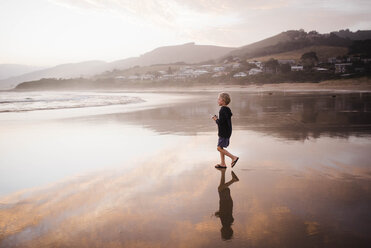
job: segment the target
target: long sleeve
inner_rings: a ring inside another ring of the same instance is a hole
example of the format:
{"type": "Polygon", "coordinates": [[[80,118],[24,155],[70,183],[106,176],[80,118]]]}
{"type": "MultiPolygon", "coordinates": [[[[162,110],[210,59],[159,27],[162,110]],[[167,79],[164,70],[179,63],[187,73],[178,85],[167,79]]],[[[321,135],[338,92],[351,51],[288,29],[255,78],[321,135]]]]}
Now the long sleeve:
{"type": "Polygon", "coordinates": [[[222,107],[219,112],[219,117],[216,121],[216,123],[218,126],[218,136],[221,137],[229,138],[231,135],[232,129],[231,118],[232,114],[229,108],[227,107],[222,107]]]}

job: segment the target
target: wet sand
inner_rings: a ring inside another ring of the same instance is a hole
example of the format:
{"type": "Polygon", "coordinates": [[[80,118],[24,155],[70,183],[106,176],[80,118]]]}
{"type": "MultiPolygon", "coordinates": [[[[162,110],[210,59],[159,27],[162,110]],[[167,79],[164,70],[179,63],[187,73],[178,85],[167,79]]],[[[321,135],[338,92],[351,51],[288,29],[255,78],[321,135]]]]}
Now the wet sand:
{"type": "Polygon", "coordinates": [[[213,168],[220,158],[216,148],[216,126],[208,116],[218,111],[215,94],[195,91],[189,96],[181,94],[183,101],[173,101],[134,111],[101,113],[96,115],[63,115],[62,119],[47,120],[40,118],[31,122],[19,123],[19,115],[15,121],[2,122],[0,137],[2,178],[0,204],[0,247],[317,247],[367,247],[370,241],[371,167],[369,166],[371,97],[369,93],[336,94],[332,93],[254,93],[232,91],[233,133],[229,150],[241,158],[233,170],[240,181],[231,183],[231,167],[225,171],[225,182],[230,184],[225,192],[220,190],[222,172],[213,168]]]}

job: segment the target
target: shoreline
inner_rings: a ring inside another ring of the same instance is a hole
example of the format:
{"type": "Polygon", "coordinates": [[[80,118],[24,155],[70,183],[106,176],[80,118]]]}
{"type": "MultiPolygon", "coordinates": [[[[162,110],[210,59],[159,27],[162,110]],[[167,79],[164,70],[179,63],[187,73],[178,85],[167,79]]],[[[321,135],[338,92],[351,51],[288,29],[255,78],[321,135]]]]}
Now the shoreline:
{"type": "Polygon", "coordinates": [[[131,82],[121,87],[113,88],[91,88],[71,89],[67,88],[63,89],[27,89],[19,90],[21,89],[0,90],[0,92],[21,92],[48,91],[57,92],[70,91],[77,92],[81,91],[86,92],[184,92],[207,91],[211,92],[218,91],[223,91],[227,89],[231,91],[236,91],[245,90],[254,92],[277,91],[290,91],[294,92],[299,91],[336,91],[359,92],[371,92],[371,78],[365,77],[360,78],[333,80],[327,80],[317,83],[306,82],[301,83],[295,82],[280,83],[260,84],[232,84],[228,83],[222,84],[213,84],[207,83],[201,84],[179,84],[177,81],[173,84],[158,84],[151,82],[131,82]]]}

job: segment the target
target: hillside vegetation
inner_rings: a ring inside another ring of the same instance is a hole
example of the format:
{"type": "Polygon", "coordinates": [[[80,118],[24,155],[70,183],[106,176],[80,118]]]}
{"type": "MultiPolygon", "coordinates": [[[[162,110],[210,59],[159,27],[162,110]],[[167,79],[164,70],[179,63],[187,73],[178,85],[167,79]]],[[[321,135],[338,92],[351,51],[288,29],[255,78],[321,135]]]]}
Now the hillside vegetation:
{"type": "Polygon", "coordinates": [[[254,57],[247,60],[250,61],[255,61],[253,60],[262,61],[267,61],[271,58],[277,59],[280,60],[287,60],[291,59],[296,60],[298,61],[304,53],[312,52],[312,51],[316,53],[320,61],[327,61],[328,58],[343,56],[347,55],[349,50],[347,47],[325,46],[310,46],[303,48],[286,52],[273,54],[268,55],[259,57],[254,57]]]}

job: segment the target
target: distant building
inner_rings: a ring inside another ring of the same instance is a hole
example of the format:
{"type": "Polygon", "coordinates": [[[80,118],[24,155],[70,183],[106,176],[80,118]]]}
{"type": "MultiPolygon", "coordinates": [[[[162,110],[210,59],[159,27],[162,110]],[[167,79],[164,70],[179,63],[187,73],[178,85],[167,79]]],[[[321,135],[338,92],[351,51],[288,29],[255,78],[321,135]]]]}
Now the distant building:
{"type": "Polygon", "coordinates": [[[291,71],[303,71],[304,67],[301,65],[295,65],[291,66],[291,71]]]}
{"type": "Polygon", "coordinates": [[[250,61],[247,63],[255,65],[259,68],[262,69],[263,65],[262,67],[262,62],[258,61],[250,61]]]}
{"type": "Polygon", "coordinates": [[[232,66],[233,69],[237,69],[240,68],[241,64],[239,63],[234,63],[232,66]]]}
{"type": "Polygon", "coordinates": [[[195,75],[199,76],[204,74],[208,74],[209,72],[205,70],[202,70],[198,69],[200,70],[196,70],[192,73],[195,75]]]}
{"type": "Polygon", "coordinates": [[[143,74],[145,75],[141,75],[141,80],[152,80],[156,77],[154,75],[148,74],[143,74]]]}
{"type": "Polygon", "coordinates": [[[252,69],[250,69],[248,74],[250,75],[254,75],[264,72],[260,69],[254,68],[252,69]]]}
{"type": "Polygon", "coordinates": [[[336,62],[336,58],[334,57],[330,57],[332,58],[328,58],[328,63],[333,64],[337,63],[336,62]]]}
{"type": "Polygon", "coordinates": [[[225,69],[225,67],[216,67],[212,69],[214,70],[212,71],[217,72],[224,71],[225,69]]]}
{"type": "Polygon", "coordinates": [[[239,72],[233,75],[234,78],[242,77],[246,77],[248,75],[244,72],[239,72]]]}
{"type": "Polygon", "coordinates": [[[342,63],[338,64],[335,64],[335,73],[345,73],[349,72],[350,68],[352,65],[352,63],[342,63]]]}
{"type": "Polygon", "coordinates": [[[220,71],[218,72],[217,72],[211,76],[214,78],[228,75],[228,72],[220,71]]]}
{"type": "Polygon", "coordinates": [[[322,72],[328,71],[328,69],[320,67],[315,67],[314,70],[322,72]]]}

